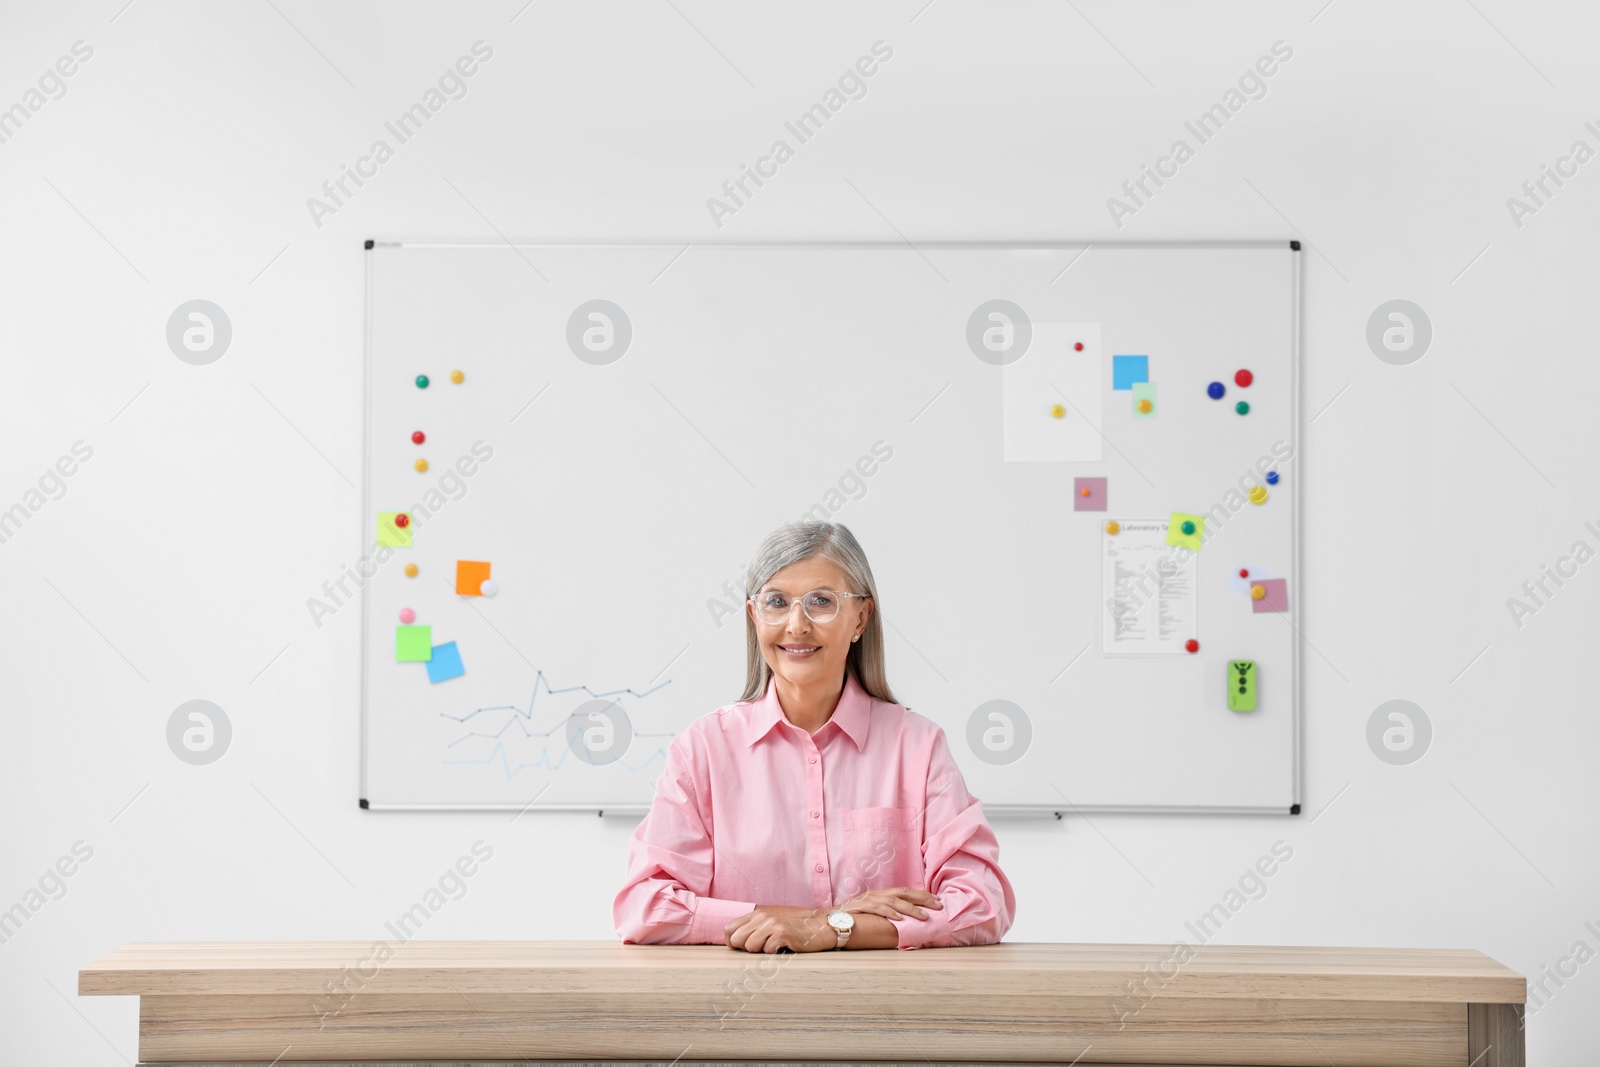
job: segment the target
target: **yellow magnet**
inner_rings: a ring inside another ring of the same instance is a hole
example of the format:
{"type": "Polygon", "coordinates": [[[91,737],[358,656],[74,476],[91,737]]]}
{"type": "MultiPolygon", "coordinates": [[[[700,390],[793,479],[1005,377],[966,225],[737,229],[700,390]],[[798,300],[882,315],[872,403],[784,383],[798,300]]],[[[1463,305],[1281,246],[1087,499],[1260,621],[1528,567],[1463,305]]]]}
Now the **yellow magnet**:
{"type": "Polygon", "coordinates": [[[428,470],[428,461],[420,458],[415,461],[414,466],[415,470],[419,472],[424,472],[428,470]]]}
{"type": "Polygon", "coordinates": [[[1251,597],[1256,600],[1261,600],[1266,597],[1267,591],[1264,585],[1257,583],[1253,583],[1250,590],[1251,597]]]}
{"type": "Polygon", "coordinates": [[[1108,521],[1105,526],[1106,533],[1110,535],[1115,535],[1119,533],[1120,527],[1116,521],[1108,521]]]}
{"type": "Polygon", "coordinates": [[[1051,406],[1050,412],[1053,417],[1058,419],[1064,417],[1066,410],[1064,406],[1059,404],[1051,406]]]}
{"type": "Polygon", "coordinates": [[[464,375],[462,371],[458,370],[451,371],[450,377],[451,381],[456,384],[461,384],[464,380],[464,375]]]}
{"type": "Polygon", "coordinates": [[[1268,493],[1264,486],[1256,485],[1249,490],[1248,497],[1251,503],[1259,505],[1265,503],[1268,498],[1268,493]]]}

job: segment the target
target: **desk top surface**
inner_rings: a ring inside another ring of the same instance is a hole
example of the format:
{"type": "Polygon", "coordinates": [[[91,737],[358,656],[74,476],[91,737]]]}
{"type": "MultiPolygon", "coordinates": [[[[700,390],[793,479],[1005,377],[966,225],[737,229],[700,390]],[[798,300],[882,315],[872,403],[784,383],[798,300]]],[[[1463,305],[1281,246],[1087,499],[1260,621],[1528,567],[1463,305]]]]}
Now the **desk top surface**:
{"type": "Polygon", "coordinates": [[[379,941],[177,942],[129,943],[80,970],[79,995],[318,994],[328,981],[356,981],[370,993],[492,992],[615,996],[636,983],[640,991],[660,991],[664,975],[687,995],[717,991],[748,967],[785,968],[785,984],[834,988],[846,980],[865,987],[1058,996],[1125,995],[1129,980],[1157,985],[1164,996],[1245,997],[1471,1003],[1525,1003],[1525,979],[1477,950],[1450,949],[1263,946],[1007,943],[980,947],[755,955],[721,946],[625,945],[618,941],[379,941]]]}

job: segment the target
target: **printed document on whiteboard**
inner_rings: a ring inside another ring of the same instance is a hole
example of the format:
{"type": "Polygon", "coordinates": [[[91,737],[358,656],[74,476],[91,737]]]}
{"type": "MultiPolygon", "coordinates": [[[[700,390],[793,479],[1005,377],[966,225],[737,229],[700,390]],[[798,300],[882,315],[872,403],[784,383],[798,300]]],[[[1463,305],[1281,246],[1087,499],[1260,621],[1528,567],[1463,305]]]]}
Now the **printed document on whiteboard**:
{"type": "Polygon", "coordinates": [[[1169,518],[1118,520],[1119,533],[1103,533],[1102,654],[1153,654],[1186,653],[1185,642],[1197,636],[1197,552],[1165,544],[1169,518]]]}

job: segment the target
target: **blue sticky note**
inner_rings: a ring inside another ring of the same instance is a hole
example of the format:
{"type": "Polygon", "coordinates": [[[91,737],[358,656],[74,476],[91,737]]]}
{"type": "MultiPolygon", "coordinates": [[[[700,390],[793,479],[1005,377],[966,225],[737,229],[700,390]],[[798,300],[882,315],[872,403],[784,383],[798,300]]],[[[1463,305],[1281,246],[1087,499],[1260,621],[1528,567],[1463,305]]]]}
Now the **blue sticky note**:
{"type": "Polygon", "coordinates": [[[1130,390],[1134,384],[1148,382],[1148,355],[1113,355],[1113,390],[1130,390]]]}
{"type": "Polygon", "coordinates": [[[432,658],[426,662],[427,671],[430,683],[436,683],[463,675],[464,671],[457,643],[453,641],[432,648],[432,658]]]}

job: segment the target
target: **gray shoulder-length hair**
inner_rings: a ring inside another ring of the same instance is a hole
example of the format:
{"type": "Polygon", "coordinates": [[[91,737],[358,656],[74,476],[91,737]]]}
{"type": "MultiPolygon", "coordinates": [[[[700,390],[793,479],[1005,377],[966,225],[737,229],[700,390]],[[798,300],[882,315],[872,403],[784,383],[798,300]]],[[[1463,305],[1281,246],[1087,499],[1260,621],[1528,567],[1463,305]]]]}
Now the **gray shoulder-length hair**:
{"type": "MultiPolygon", "coordinates": [[[[850,588],[842,591],[870,594],[874,604],[859,640],[851,644],[845,668],[868,695],[889,703],[896,703],[886,679],[881,608],[873,575],[864,551],[853,534],[844,524],[804,520],[784,524],[766,537],[746,570],[746,596],[753,597],[779,570],[793,563],[819,556],[834,563],[843,571],[850,588]]],[[[745,622],[747,641],[747,678],[741,702],[759,699],[766,691],[772,673],[761,652],[755,623],[746,609],[745,622]]]]}

